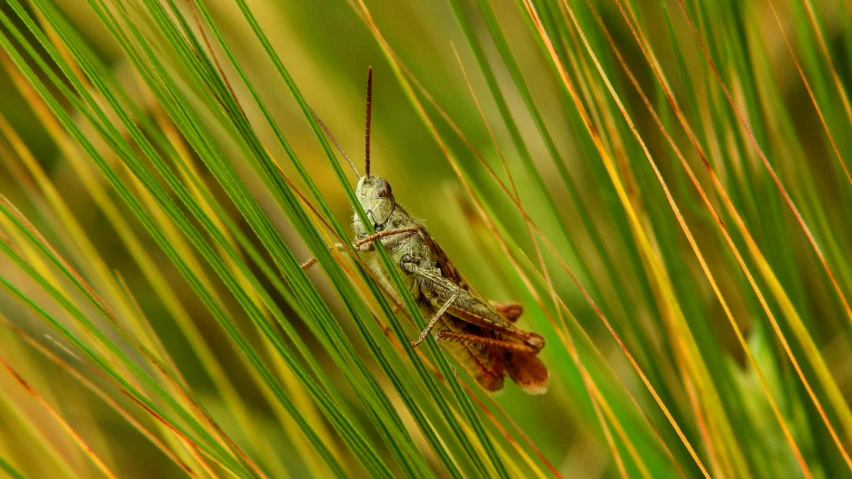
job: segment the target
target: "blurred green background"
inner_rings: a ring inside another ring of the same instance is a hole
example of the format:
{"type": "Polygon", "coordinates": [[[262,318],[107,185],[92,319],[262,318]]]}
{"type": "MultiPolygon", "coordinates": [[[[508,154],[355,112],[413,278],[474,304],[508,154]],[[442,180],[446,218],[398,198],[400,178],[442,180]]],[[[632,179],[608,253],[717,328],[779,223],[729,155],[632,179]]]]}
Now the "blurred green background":
{"type": "Polygon", "coordinates": [[[852,243],[852,134],[852,20],[850,0],[647,1],[607,0],[286,1],[276,0],[8,0],[0,6],[0,283],[0,472],[15,477],[819,477],[852,477],[852,349],[850,345],[852,274],[846,253],[852,243]],[[502,392],[486,394],[430,339],[416,352],[408,347],[425,320],[404,300],[399,308],[362,267],[369,254],[329,253],[331,243],[351,240],[353,174],[319,133],[306,107],[314,108],[362,172],[366,67],[373,67],[372,171],[391,182],[396,200],[424,224],[472,286],[490,300],[520,302],[526,310],[518,325],[547,338],[541,356],[551,374],[548,393],[529,397],[508,381],[502,392]],[[298,264],[316,255],[320,264],[303,275],[298,264]]]}

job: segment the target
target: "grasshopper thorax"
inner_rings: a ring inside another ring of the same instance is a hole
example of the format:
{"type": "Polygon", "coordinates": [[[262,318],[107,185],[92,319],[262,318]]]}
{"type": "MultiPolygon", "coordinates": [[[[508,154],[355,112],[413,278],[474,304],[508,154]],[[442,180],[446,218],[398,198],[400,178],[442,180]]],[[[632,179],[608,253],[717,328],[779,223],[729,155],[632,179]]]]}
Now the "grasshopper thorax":
{"type": "MultiPolygon", "coordinates": [[[[360,178],[356,188],[356,196],[363,209],[367,217],[372,223],[373,228],[378,232],[384,230],[395,208],[395,202],[390,184],[386,180],[374,175],[368,175],[360,178]]],[[[356,213],[355,218],[356,225],[360,225],[360,219],[356,213]]]]}

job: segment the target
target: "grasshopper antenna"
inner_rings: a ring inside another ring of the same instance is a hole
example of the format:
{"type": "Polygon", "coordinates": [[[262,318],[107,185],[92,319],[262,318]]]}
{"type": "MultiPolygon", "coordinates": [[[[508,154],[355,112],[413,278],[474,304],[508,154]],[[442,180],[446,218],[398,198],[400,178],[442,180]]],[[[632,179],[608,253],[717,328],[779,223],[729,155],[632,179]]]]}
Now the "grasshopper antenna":
{"type": "Polygon", "coordinates": [[[312,115],[322,129],[326,135],[332,142],[336,148],[341,154],[349,164],[356,175],[356,177],[360,178],[360,174],[358,173],[357,169],[352,161],[345,152],[340,144],[327,126],[313,109],[314,108],[308,107],[312,115]]]}
{"type": "Polygon", "coordinates": [[[365,146],[365,176],[370,177],[370,144],[371,122],[372,98],[372,69],[371,65],[368,69],[367,89],[366,100],[366,123],[365,146]]]}

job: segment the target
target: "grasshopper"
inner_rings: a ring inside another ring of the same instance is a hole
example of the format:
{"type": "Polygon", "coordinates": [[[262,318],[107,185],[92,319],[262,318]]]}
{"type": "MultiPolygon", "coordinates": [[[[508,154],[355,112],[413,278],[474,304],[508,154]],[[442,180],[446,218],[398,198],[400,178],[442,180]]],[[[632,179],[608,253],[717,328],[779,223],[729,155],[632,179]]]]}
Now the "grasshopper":
{"type": "MultiPolygon", "coordinates": [[[[362,177],[330,131],[314,112],[315,119],[359,177],[356,189],[356,196],[376,233],[369,233],[356,212],[354,216],[355,239],[353,246],[361,252],[370,253],[367,264],[391,294],[396,296],[390,277],[375,251],[375,242],[380,241],[390,256],[405,284],[424,316],[431,319],[412,346],[416,347],[431,334],[448,353],[487,391],[501,390],[506,375],[528,394],[542,394],[547,391],[548,371],[537,355],[544,346],[544,338],[538,334],[521,330],[514,324],[524,310],[518,303],[499,304],[487,301],[466,282],[441,248],[420,223],[395,201],[391,186],[387,181],[370,173],[370,142],[372,87],[372,68],[368,70],[365,148],[365,173],[362,177]]],[[[302,265],[306,270],[316,262],[312,259],[302,265]]]]}

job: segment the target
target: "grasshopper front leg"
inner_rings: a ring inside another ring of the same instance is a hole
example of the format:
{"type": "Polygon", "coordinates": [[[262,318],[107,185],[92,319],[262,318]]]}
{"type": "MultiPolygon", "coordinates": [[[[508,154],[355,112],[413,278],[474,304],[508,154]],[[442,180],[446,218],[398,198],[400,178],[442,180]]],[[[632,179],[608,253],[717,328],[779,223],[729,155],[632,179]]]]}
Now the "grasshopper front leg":
{"type": "MultiPolygon", "coordinates": [[[[419,227],[414,226],[383,231],[367,236],[353,243],[352,246],[356,249],[363,251],[362,247],[366,245],[372,246],[372,242],[378,239],[398,234],[407,233],[413,233],[419,231],[419,227]]],[[[306,270],[315,265],[317,261],[316,258],[312,258],[301,265],[301,269],[306,270]]],[[[334,247],[342,252],[346,250],[346,247],[340,243],[335,243],[334,247]]]]}
{"type": "Polygon", "coordinates": [[[368,245],[372,247],[372,242],[378,239],[399,234],[408,233],[415,233],[420,230],[420,226],[411,226],[409,227],[399,228],[382,231],[376,233],[365,237],[359,240],[354,243],[355,248],[360,249],[365,245],[368,245]]]}

